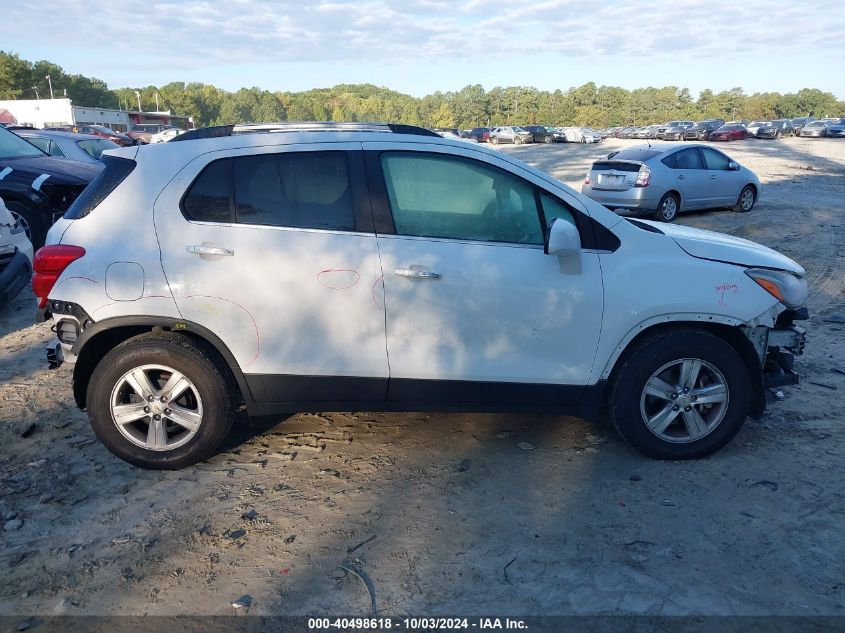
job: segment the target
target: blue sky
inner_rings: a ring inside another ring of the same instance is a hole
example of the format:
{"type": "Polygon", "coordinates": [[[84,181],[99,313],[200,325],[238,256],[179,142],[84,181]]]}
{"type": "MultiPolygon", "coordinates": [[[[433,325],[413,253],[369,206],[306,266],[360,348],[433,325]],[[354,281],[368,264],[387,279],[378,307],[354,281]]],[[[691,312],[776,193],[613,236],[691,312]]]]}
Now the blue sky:
{"type": "Polygon", "coordinates": [[[454,0],[269,1],[255,0],[193,0],[140,4],[86,0],[33,0],[6,4],[0,26],[0,47],[30,60],[49,59],[70,72],[99,77],[113,87],[166,84],[171,81],[200,81],[231,90],[244,86],[290,91],[366,81],[419,96],[438,90],[455,90],[473,82],[489,89],[496,85],[528,85],[543,89],[563,89],[590,81],[629,88],[671,85],[687,86],[695,94],[706,86],[718,91],[740,86],[748,93],[760,91],[790,92],[812,86],[845,98],[845,10],[840,0],[723,2],[715,0],[609,0],[587,2],[579,0],[454,0]]]}

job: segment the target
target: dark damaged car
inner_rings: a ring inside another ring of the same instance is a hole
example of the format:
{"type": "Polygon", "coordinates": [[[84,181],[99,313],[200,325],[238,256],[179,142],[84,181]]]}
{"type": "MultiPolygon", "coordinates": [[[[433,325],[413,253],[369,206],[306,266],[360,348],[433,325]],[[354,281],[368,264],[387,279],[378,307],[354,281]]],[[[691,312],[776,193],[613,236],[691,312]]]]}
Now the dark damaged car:
{"type": "Polygon", "coordinates": [[[0,196],[13,216],[23,228],[36,249],[43,245],[46,234],[53,222],[62,215],[85,188],[102,170],[102,166],[82,163],[50,156],[7,129],[0,128],[0,196]]]}

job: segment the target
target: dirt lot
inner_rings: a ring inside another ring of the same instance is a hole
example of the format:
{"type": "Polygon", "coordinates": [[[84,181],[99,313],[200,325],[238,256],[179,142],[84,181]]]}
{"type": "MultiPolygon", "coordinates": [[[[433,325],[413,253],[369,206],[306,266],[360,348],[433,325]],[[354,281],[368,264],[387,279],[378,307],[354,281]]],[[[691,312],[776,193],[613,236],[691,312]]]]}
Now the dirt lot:
{"type": "MultiPolygon", "coordinates": [[[[794,139],[778,142],[735,142],[724,149],[760,175],[765,187],[760,204],[748,215],[724,211],[682,216],[681,222],[751,238],[784,252],[807,267],[811,286],[808,349],[798,365],[803,380],[758,423],[750,420],[732,444],[712,458],[681,464],[646,460],[622,444],[606,426],[552,416],[385,414],[301,415],[250,428],[246,420],[225,450],[209,462],[175,473],[138,471],[111,456],[95,439],[84,414],[72,405],[69,368],[45,370],[43,346],[52,336],[48,326],[33,324],[34,300],[28,292],[0,310],[0,525],[0,614],[232,614],[232,601],[247,593],[253,600],[250,614],[369,614],[370,602],[364,583],[337,566],[353,559],[372,581],[381,614],[595,614],[600,613],[845,615],[845,431],[845,375],[831,370],[845,367],[845,140],[794,139]]],[[[591,159],[626,140],[603,144],[503,147],[578,188],[591,159]]]]}

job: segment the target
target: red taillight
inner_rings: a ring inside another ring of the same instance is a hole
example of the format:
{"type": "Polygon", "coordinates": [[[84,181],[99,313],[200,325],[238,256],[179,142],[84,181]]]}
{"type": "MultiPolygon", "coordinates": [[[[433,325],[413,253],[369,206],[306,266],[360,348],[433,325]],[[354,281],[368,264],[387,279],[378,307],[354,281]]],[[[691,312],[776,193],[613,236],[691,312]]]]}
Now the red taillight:
{"type": "Polygon", "coordinates": [[[637,178],[635,183],[635,187],[645,187],[649,186],[650,182],[650,171],[644,164],[640,169],[637,175],[637,178]]]}
{"type": "Polygon", "coordinates": [[[60,275],[71,263],[85,255],[85,249],[79,246],[67,245],[49,245],[43,247],[36,252],[34,259],[34,272],[32,278],[32,288],[39,302],[39,308],[45,307],[49,293],[60,275]]]}
{"type": "Polygon", "coordinates": [[[584,180],[584,184],[588,184],[587,185],[591,184],[590,177],[590,171],[588,170],[584,180]]]}

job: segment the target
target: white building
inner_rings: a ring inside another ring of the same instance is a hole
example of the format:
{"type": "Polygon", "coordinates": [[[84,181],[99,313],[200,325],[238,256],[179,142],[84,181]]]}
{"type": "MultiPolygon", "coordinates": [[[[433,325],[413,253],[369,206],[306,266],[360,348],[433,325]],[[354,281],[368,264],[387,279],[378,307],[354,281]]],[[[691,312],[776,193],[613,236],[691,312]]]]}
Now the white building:
{"type": "Polygon", "coordinates": [[[169,112],[150,112],[128,111],[73,105],[70,98],[57,98],[55,99],[18,100],[0,100],[0,109],[8,110],[15,118],[18,124],[37,128],[66,126],[67,125],[98,124],[120,132],[125,132],[139,123],[160,123],[173,125],[186,129],[193,128],[193,118],[174,115],[169,112]]]}

